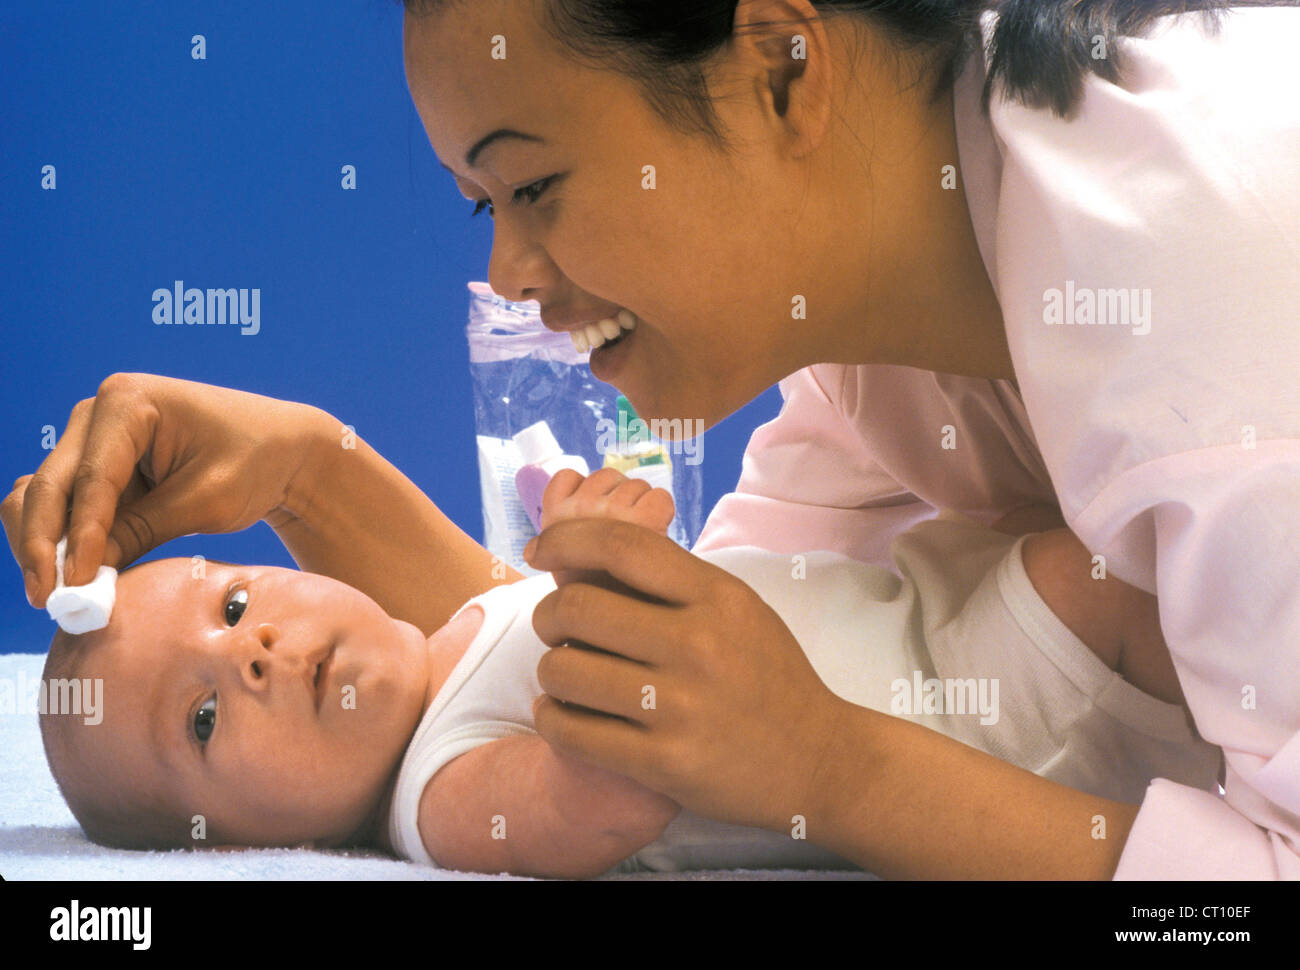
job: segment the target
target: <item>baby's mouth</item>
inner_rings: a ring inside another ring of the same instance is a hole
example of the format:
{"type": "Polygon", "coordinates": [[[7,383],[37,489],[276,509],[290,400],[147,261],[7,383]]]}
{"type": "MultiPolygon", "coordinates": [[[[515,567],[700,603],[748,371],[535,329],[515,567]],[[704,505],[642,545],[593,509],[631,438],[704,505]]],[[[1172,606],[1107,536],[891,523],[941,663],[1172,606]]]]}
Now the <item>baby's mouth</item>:
{"type": "Polygon", "coordinates": [[[313,678],[313,686],[315,694],[315,708],[319,715],[327,687],[328,676],[330,669],[334,648],[332,644],[328,653],[322,661],[316,665],[313,678]]]}

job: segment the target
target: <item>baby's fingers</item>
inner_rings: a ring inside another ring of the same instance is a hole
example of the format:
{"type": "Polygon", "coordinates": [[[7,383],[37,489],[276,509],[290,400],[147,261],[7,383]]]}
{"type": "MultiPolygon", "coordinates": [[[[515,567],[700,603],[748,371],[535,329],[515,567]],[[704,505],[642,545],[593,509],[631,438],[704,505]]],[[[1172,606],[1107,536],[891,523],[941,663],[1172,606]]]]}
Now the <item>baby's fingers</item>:
{"type": "Polygon", "coordinates": [[[616,491],[628,481],[627,477],[613,467],[602,467],[585,478],[581,483],[576,496],[582,501],[594,503],[598,500],[606,498],[616,491]]]}
{"type": "Polygon", "coordinates": [[[638,503],[651,489],[650,483],[642,479],[626,478],[610,493],[607,501],[609,509],[630,509],[638,503]]]}
{"type": "Polygon", "coordinates": [[[675,504],[671,495],[668,491],[662,488],[654,488],[646,491],[637,498],[636,507],[639,516],[644,516],[643,521],[656,525],[666,530],[675,516],[675,504]]]}
{"type": "Polygon", "coordinates": [[[584,479],[580,473],[573,469],[566,468],[559,471],[550,479],[543,494],[542,505],[544,519],[558,505],[572,496],[583,483],[584,479]]]}

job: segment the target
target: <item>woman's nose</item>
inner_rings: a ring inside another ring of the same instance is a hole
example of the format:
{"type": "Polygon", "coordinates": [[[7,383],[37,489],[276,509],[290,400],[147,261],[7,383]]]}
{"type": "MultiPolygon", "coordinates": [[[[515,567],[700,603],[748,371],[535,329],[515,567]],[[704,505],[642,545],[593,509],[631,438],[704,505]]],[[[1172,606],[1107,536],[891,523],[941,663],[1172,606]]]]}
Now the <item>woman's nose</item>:
{"type": "Polygon", "coordinates": [[[531,238],[524,227],[519,225],[519,220],[505,216],[494,222],[493,244],[489,263],[488,282],[493,291],[504,298],[517,302],[537,299],[540,291],[555,284],[560,275],[544,249],[531,238]]]}

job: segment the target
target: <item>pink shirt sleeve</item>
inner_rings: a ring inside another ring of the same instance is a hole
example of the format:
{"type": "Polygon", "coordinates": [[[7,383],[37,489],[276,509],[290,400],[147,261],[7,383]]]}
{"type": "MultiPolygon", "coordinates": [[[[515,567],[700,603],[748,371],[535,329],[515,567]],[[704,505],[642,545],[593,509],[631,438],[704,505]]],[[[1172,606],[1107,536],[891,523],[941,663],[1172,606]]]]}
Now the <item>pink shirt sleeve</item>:
{"type": "Polygon", "coordinates": [[[1282,833],[1255,824],[1216,795],[1161,779],[1153,781],[1138,813],[1114,878],[1118,880],[1300,880],[1300,857],[1282,833]]]}
{"type": "Polygon", "coordinates": [[[692,551],[696,552],[749,544],[780,553],[805,553],[819,548],[837,551],[864,562],[888,565],[891,539],[915,523],[933,517],[937,510],[903,487],[874,460],[858,429],[849,423],[818,377],[827,365],[818,365],[800,370],[779,382],[784,404],[777,417],[755,429],[743,458],[742,472],[735,490],[724,496],[712,510],[692,551]]]}
{"type": "Polygon", "coordinates": [[[1225,749],[1225,798],[1160,780],[1152,784],[1126,846],[1115,878],[1240,878],[1257,879],[1300,878],[1300,659],[1300,441],[1263,441],[1244,452],[1239,444],[1175,455],[1139,466],[1109,485],[1071,524],[1119,569],[1144,579],[1145,565],[1154,561],[1162,624],[1182,687],[1201,736],[1225,749]]]}
{"type": "Polygon", "coordinates": [[[999,146],[999,177],[967,180],[994,186],[995,197],[972,198],[972,214],[986,256],[996,260],[998,292],[1026,407],[1068,523],[1115,576],[1159,595],[1162,628],[1198,730],[1225,751],[1225,797],[1159,780],[1150,786],[1122,855],[1116,878],[1300,878],[1300,191],[1300,106],[1295,52],[1300,46],[1300,8],[1238,8],[1227,12],[1216,34],[1197,16],[1163,18],[1146,37],[1125,39],[1116,48],[1124,72],[1121,84],[1090,76],[1079,114],[1071,122],[996,98],[988,121],[999,146]]]}

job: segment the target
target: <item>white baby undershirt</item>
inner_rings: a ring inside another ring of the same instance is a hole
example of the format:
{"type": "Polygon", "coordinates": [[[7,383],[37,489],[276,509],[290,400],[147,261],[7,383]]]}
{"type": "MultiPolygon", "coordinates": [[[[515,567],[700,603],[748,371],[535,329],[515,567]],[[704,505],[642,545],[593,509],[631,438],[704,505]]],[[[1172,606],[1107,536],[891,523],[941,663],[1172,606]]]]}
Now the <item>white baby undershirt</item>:
{"type": "MultiPolygon", "coordinates": [[[[1131,804],[1156,776],[1209,790],[1215,785],[1221,752],[1192,734],[1182,709],[1145,694],[1108,667],[1051,612],[1029,581],[1019,552],[1024,541],[977,525],[938,520],[919,524],[895,540],[892,551],[896,573],[821,549],[794,557],[749,547],[708,550],[698,556],[745,582],[780,616],[827,687],[846,701],[917,723],[1071,788],[1131,804]]],[[[434,865],[418,830],[419,803],[426,785],[442,766],[476,746],[514,735],[535,733],[531,704],[542,692],[535,675],[538,662],[547,649],[532,627],[532,608],[556,587],[547,573],[481,593],[460,609],[478,602],[486,616],[482,627],[424,715],[402,762],[388,821],[391,844],[406,858],[434,865]]],[[[657,839],[622,862],[617,869],[848,868],[850,863],[816,847],[806,833],[769,831],[730,825],[682,811],[657,839]]]]}

